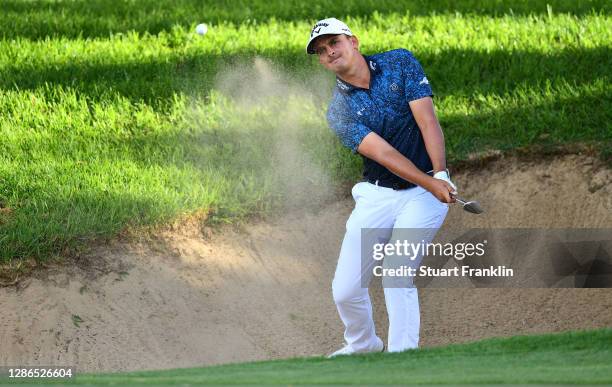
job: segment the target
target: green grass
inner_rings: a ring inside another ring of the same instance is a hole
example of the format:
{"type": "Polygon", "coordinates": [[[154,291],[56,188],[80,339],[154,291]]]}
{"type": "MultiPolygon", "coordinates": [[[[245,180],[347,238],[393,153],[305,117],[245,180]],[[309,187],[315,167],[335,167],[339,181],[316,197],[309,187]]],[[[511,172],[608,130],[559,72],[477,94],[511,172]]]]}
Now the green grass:
{"type": "Polygon", "coordinates": [[[197,368],[110,374],[78,374],[73,385],[131,385],[150,384],[154,385],[221,384],[282,384],[286,385],[303,384],[402,384],[516,384],[612,384],[612,329],[597,330],[490,339],[472,343],[407,351],[402,353],[371,354],[330,359],[319,357],[257,362],[197,368]]]}
{"type": "Polygon", "coordinates": [[[111,237],[127,227],[156,224],[196,212],[208,214],[208,222],[226,222],[329,199],[325,193],[358,178],[361,160],[341,147],[325,125],[324,111],[334,80],[304,53],[305,38],[315,18],[333,15],[342,16],[361,39],[363,52],[371,53],[403,46],[413,51],[424,66],[436,94],[435,104],[445,133],[451,165],[475,152],[583,143],[592,144],[608,157],[612,152],[610,67],[612,35],[608,1],[556,1],[488,2],[363,1],[350,3],[320,2],[312,9],[301,2],[259,1],[230,6],[223,2],[134,2],[3,1],[1,5],[0,42],[0,262],[26,258],[45,259],[97,238],[111,237]],[[196,23],[203,21],[211,25],[204,39],[192,33],[196,23]],[[255,55],[271,62],[262,74],[252,69],[255,55]],[[249,104],[227,96],[251,92],[249,104]],[[260,81],[267,71],[273,71],[269,82],[260,81]]]}
{"type": "Polygon", "coordinates": [[[80,36],[99,36],[106,37],[111,33],[134,31],[156,34],[161,31],[170,30],[173,26],[191,24],[195,18],[217,24],[227,22],[236,24],[251,23],[267,23],[270,18],[286,21],[318,20],[329,16],[370,18],[374,12],[386,14],[396,12],[427,16],[433,13],[485,15],[489,16],[538,14],[546,16],[549,12],[566,13],[580,15],[589,14],[594,11],[609,12],[612,7],[607,0],[549,0],[545,2],[532,0],[493,0],[489,1],[469,0],[456,1],[448,0],[431,1],[423,0],[396,1],[390,0],[367,0],[339,2],[331,0],[321,0],[314,2],[247,0],[228,1],[224,0],[177,0],[172,2],[140,0],[120,1],[90,0],[57,1],[51,0],[5,0],[0,3],[0,13],[7,16],[0,20],[0,36],[5,38],[26,37],[30,39],[43,39],[47,36],[66,36],[72,38],[80,36]]]}

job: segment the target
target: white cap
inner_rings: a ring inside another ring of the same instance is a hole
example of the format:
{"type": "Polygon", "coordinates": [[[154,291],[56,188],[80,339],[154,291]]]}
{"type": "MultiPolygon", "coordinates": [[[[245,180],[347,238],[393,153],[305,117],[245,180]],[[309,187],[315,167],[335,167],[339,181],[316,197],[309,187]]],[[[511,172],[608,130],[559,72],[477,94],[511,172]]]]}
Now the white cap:
{"type": "Polygon", "coordinates": [[[352,32],[346,24],[339,20],[335,18],[328,18],[319,21],[315,24],[311,31],[309,40],[307,45],[306,50],[308,54],[315,54],[314,50],[311,46],[311,43],[318,37],[324,35],[334,35],[343,34],[349,36],[353,36],[352,32]]]}

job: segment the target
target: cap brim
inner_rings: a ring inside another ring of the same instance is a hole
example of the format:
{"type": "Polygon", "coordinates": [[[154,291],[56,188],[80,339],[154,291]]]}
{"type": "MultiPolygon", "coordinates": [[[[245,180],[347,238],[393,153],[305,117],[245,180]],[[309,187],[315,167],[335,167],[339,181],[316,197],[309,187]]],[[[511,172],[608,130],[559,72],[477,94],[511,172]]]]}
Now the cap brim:
{"type": "Polygon", "coordinates": [[[338,35],[334,33],[324,33],[326,34],[322,34],[318,35],[310,40],[307,46],[307,50],[306,50],[308,54],[315,54],[315,52],[313,46],[314,42],[320,37],[330,35],[338,35]]]}
{"type": "Polygon", "coordinates": [[[308,54],[316,54],[313,48],[313,44],[317,38],[318,39],[320,37],[330,35],[341,35],[352,36],[352,34],[348,34],[344,32],[328,32],[330,33],[325,33],[318,35],[310,40],[307,46],[306,50],[308,54]]]}

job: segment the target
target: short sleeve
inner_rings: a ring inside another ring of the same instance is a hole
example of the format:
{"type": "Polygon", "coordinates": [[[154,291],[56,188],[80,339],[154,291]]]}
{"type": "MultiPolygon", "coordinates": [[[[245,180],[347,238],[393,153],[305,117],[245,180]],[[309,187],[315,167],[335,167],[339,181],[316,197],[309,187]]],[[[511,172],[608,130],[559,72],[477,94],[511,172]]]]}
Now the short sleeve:
{"type": "Polygon", "coordinates": [[[433,96],[433,93],[427,77],[421,65],[409,50],[402,50],[403,67],[405,79],[405,91],[408,102],[429,96],[433,96]]]}
{"type": "Polygon", "coordinates": [[[343,145],[347,147],[356,153],[358,148],[365,136],[372,132],[369,128],[351,117],[347,107],[335,100],[330,105],[327,114],[328,123],[331,129],[336,133],[343,145]]]}

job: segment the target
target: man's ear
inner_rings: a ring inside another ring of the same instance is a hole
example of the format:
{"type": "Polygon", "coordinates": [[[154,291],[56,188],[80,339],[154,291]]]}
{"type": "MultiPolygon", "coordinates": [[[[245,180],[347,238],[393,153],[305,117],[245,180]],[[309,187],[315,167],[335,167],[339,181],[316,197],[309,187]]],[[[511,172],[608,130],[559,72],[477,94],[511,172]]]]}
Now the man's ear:
{"type": "Polygon", "coordinates": [[[352,36],[350,36],[349,39],[352,43],[353,48],[358,51],[359,49],[359,42],[358,38],[354,35],[352,36]]]}

